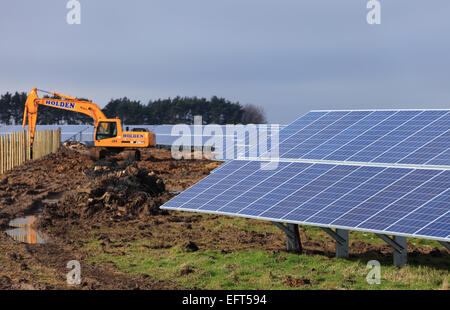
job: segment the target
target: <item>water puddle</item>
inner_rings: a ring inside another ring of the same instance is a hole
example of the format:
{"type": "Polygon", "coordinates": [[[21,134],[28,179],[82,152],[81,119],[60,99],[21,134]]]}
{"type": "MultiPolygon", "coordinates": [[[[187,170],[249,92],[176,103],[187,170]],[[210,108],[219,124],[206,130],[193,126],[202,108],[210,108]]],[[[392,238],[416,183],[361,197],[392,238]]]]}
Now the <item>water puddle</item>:
{"type": "MultiPolygon", "coordinates": [[[[10,221],[8,225],[12,228],[7,230],[6,229],[5,233],[12,237],[14,240],[25,243],[32,244],[42,244],[47,242],[43,235],[32,227],[41,212],[42,213],[43,208],[36,209],[32,215],[16,218],[10,221]]],[[[52,204],[56,204],[61,198],[63,193],[55,192],[50,192],[45,199],[42,200],[42,203],[47,205],[52,204]]]]}
{"type": "Polygon", "coordinates": [[[9,222],[9,226],[13,229],[6,230],[5,233],[12,237],[14,240],[30,244],[41,244],[46,243],[46,241],[39,232],[32,228],[32,226],[37,219],[37,215],[31,215],[14,219],[9,222]]]}

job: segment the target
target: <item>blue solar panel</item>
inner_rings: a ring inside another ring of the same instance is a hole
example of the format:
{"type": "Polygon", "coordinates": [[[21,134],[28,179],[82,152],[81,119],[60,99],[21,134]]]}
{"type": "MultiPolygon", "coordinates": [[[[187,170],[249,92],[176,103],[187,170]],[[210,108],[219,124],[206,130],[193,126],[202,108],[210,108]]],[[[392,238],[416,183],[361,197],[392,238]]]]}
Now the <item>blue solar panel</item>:
{"type": "Polygon", "coordinates": [[[230,161],[199,183],[166,203],[162,208],[241,216],[276,221],[377,232],[387,234],[407,235],[446,241],[450,241],[449,209],[450,197],[449,186],[450,170],[403,168],[294,162],[280,162],[277,170],[262,170],[260,161],[230,161]]]}
{"type": "MultiPolygon", "coordinates": [[[[308,159],[334,161],[357,162],[389,163],[423,165],[450,165],[450,110],[413,110],[381,111],[348,111],[310,112],[285,128],[280,132],[279,157],[285,159],[308,159]]],[[[260,158],[268,158],[263,154],[260,158]]]]}
{"type": "MultiPolygon", "coordinates": [[[[279,137],[279,148],[278,167],[272,170],[262,169],[263,161],[234,160],[226,163],[207,178],[165,204],[163,208],[240,216],[275,221],[373,232],[385,234],[419,237],[446,241],[450,241],[450,168],[450,153],[450,110],[387,110],[383,111],[312,111],[281,130],[279,137]]],[[[269,158],[264,153],[259,159],[269,158]]]]}

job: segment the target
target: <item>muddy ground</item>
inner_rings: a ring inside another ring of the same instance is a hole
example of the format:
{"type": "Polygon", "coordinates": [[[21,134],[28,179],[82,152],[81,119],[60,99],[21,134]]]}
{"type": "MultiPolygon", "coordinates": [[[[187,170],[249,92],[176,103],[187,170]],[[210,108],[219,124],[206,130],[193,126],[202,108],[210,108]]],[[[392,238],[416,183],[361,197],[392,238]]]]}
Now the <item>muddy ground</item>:
{"type": "MultiPolygon", "coordinates": [[[[186,189],[208,175],[220,162],[204,160],[172,160],[169,151],[162,149],[150,149],[143,152],[141,161],[137,163],[125,160],[118,157],[94,162],[77,147],[62,147],[58,153],[39,160],[30,162],[0,177],[0,227],[2,231],[6,229],[10,220],[43,209],[34,226],[46,236],[47,244],[26,244],[15,241],[4,233],[0,232],[0,289],[183,289],[176,284],[168,281],[159,281],[146,274],[135,275],[122,273],[112,264],[101,264],[90,261],[90,252],[85,250],[83,242],[88,235],[101,241],[101,248],[94,250],[106,254],[121,255],[120,248],[129,246],[135,241],[143,239],[151,240],[155,249],[180,245],[188,250],[195,251],[199,249],[216,249],[227,252],[245,249],[259,249],[272,252],[283,252],[285,241],[282,233],[251,231],[245,231],[231,225],[226,231],[212,231],[211,226],[202,225],[207,220],[219,219],[221,216],[161,211],[159,206],[174,196],[176,192],[186,189]],[[83,267],[81,286],[71,286],[66,283],[67,262],[78,259],[83,267]]],[[[307,254],[320,253],[332,257],[335,244],[328,239],[312,239],[301,229],[303,245],[307,254]]],[[[392,253],[388,246],[375,246],[362,242],[355,242],[351,244],[351,255],[372,253],[377,257],[392,253]]],[[[444,249],[409,246],[410,255],[449,255],[444,249]]]]}
{"type": "MultiPolygon", "coordinates": [[[[136,276],[125,275],[106,267],[85,262],[86,256],[77,252],[77,236],[86,231],[115,226],[120,234],[120,228],[129,225],[149,225],[149,221],[158,218],[164,221],[168,213],[159,211],[159,206],[175,195],[170,193],[182,190],[202,179],[221,163],[204,160],[190,161],[183,160],[173,161],[168,150],[156,149],[144,151],[142,161],[135,163],[122,160],[119,156],[97,162],[92,161],[89,156],[81,154],[68,147],[62,147],[58,153],[50,155],[43,159],[30,162],[0,177],[0,276],[0,289],[63,289],[72,287],[66,285],[67,263],[71,260],[79,260],[83,266],[83,282],[80,288],[97,289],[177,289],[176,285],[153,280],[146,275],[136,276]],[[44,244],[27,244],[16,242],[2,231],[8,228],[9,220],[34,213],[40,209],[44,209],[35,227],[43,232],[48,242],[44,244]],[[109,191],[108,187],[116,186],[109,191]]],[[[126,238],[136,238],[128,234],[126,238]]],[[[144,228],[141,235],[146,233],[144,228]]]]}

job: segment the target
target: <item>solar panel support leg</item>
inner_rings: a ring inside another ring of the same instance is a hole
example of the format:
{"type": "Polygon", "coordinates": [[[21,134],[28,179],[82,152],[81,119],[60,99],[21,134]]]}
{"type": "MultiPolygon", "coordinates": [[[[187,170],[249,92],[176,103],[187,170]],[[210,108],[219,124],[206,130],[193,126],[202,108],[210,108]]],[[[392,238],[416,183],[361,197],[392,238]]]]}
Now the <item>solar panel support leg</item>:
{"type": "Polygon", "coordinates": [[[335,231],[329,228],[321,228],[336,241],[336,257],[348,257],[349,255],[349,243],[348,230],[338,229],[335,231]]]}
{"type": "Polygon", "coordinates": [[[299,233],[298,226],[297,224],[293,224],[287,223],[286,226],[280,223],[276,222],[272,222],[272,223],[283,231],[286,235],[286,239],[287,251],[299,253],[303,252],[302,251],[302,246],[299,233]]]}
{"type": "Polygon", "coordinates": [[[406,265],[407,263],[407,242],[406,237],[398,236],[394,236],[393,239],[392,239],[386,235],[380,234],[375,234],[382,239],[392,247],[393,247],[394,251],[394,265],[398,267],[402,267],[406,265]]]}
{"type": "Polygon", "coordinates": [[[450,243],[449,242],[439,241],[439,243],[443,245],[443,246],[447,248],[447,250],[449,250],[450,252],[450,243]]]}

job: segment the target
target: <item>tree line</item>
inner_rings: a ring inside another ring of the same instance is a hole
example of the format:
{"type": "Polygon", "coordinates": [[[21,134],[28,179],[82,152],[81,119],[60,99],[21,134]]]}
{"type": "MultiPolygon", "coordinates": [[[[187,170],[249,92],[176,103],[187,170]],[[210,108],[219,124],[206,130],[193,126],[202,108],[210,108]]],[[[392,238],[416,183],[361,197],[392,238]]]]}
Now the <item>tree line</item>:
{"type": "MultiPolygon", "coordinates": [[[[178,96],[174,98],[151,100],[146,104],[125,97],[111,100],[102,110],[108,118],[118,117],[126,124],[140,124],[144,125],[163,124],[193,124],[195,115],[201,115],[204,124],[261,124],[267,122],[264,110],[260,107],[252,104],[242,105],[238,102],[234,102],[215,96],[210,98],[184,97],[178,96]]],[[[0,124],[7,125],[22,124],[25,102],[28,95],[24,92],[17,92],[13,94],[8,92],[0,96],[0,124]]],[[[92,124],[92,119],[86,115],[74,112],[40,105],[39,109],[38,124],[43,125],[63,124],[74,125],[92,124]]]]}

